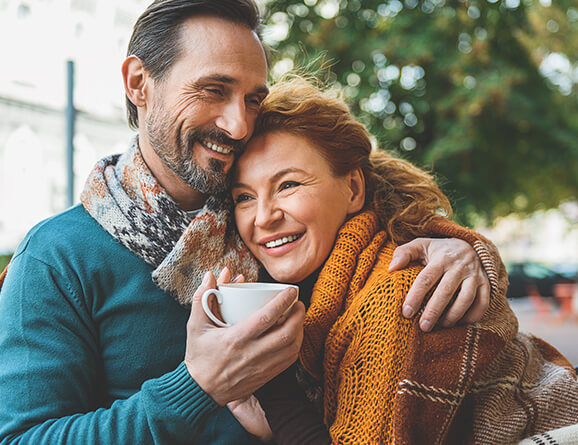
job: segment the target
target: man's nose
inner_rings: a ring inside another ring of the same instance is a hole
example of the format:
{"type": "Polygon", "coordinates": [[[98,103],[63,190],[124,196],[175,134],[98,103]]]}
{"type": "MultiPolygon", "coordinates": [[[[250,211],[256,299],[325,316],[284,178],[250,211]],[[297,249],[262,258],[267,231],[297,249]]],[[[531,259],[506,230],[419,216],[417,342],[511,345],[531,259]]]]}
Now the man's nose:
{"type": "Polygon", "coordinates": [[[249,136],[249,124],[247,120],[246,104],[244,100],[232,100],[224,106],[221,114],[216,121],[216,125],[222,130],[226,132],[229,137],[236,140],[242,140],[249,136]]]}

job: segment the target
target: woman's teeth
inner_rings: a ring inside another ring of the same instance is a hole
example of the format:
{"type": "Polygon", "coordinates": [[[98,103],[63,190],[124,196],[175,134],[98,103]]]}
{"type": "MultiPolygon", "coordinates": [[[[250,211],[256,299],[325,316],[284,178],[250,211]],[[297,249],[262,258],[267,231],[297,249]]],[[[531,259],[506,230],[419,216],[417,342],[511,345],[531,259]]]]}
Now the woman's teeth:
{"type": "Polygon", "coordinates": [[[205,144],[207,147],[216,152],[223,154],[227,154],[231,153],[231,150],[225,148],[209,142],[205,144]]]}
{"type": "Polygon", "coordinates": [[[298,239],[302,235],[292,235],[285,237],[265,243],[266,248],[271,248],[278,247],[285,244],[292,242],[298,239]]]}

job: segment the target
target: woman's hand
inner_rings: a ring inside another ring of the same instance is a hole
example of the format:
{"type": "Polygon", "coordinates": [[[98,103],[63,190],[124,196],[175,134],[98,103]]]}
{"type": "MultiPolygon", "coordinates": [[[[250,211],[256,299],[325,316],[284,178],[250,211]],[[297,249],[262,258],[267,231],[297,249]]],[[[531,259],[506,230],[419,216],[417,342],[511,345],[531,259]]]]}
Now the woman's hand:
{"type": "Polygon", "coordinates": [[[478,256],[472,247],[465,241],[453,238],[432,239],[428,238],[419,238],[396,248],[389,270],[392,271],[401,269],[412,261],[418,261],[425,265],[413,284],[406,297],[403,307],[403,314],[407,319],[414,315],[428,293],[435,289],[420,318],[420,326],[423,331],[429,332],[444,313],[440,324],[444,327],[450,327],[459,321],[469,323],[477,322],[484,314],[489,306],[490,284],[478,256]]]}
{"type": "Polygon", "coordinates": [[[242,400],[236,400],[228,403],[227,407],[247,432],[260,439],[261,441],[268,442],[272,441],[274,437],[263,410],[255,396],[251,395],[249,398],[242,400]]]}

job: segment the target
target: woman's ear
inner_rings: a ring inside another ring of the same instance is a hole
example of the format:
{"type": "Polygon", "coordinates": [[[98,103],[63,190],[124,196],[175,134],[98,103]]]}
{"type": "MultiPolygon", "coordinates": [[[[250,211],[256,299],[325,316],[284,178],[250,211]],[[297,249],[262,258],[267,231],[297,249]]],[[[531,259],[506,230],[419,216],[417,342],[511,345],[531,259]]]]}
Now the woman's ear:
{"type": "Polygon", "coordinates": [[[349,205],[348,210],[348,214],[353,214],[358,212],[363,209],[365,202],[365,178],[362,169],[359,167],[355,169],[348,173],[348,179],[350,192],[351,192],[349,205]]]}
{"type": "Polygon", "coordinates": [[[147,74],[142,62],[138,57],[131,55],[125,59],[122,65],[122,73],[126,95],[131,102],[137,107],[144,107],[146,104],[146,86],[147,74]]]}

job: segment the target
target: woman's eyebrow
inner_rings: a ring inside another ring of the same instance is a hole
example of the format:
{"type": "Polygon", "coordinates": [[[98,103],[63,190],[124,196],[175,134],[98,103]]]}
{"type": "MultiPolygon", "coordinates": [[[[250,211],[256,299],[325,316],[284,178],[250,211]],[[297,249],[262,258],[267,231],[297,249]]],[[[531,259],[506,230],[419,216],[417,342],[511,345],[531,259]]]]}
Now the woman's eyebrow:
{"type": "MultiPolygon", "coordinates": [[[[279,171],[272,176],[269,181],[270,182],[272,183],[277,181],[284,176],[290,173],[307,173],[303,170],[298,168],[294,168],[292,166],[291,168],[287,168],[279,171]]],[[[250,188],[250,186],[246,184],[240,182],[236,182],[231,185],[232,190],[234,188],[250,188]]]]}

